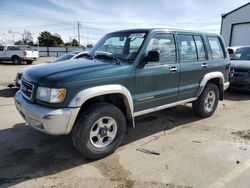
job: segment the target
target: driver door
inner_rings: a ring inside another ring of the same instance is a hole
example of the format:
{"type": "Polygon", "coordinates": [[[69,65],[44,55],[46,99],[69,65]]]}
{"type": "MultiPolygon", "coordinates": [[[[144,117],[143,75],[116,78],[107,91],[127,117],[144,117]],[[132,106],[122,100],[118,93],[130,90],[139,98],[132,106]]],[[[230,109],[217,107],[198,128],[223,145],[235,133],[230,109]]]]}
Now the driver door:
{"type": "Polygon", "coordinates": [[[160,106],[171,103],[176,102],[178,98],[178,91],[180,75],[180,67],[177,61],[177,55],[176,44],[174,34],[170,33],[155,33],[152,37],[148,45],[145,55],[146,56],[148,51],[158,51],[160,54],[160,58],[158,62],[147,62],[143,68],[136,68],[135,87],[135,95],[134,99],[135,105],[135,112],[136,112],[160,106]]]}

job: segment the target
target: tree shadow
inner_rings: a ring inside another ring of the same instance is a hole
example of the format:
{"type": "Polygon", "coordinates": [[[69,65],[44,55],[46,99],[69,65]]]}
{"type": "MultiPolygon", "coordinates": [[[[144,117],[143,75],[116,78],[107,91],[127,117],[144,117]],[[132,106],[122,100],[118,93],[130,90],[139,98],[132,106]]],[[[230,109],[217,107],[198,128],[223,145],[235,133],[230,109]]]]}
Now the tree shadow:
{"type": "MultiPolygon", "coordinates": [[[[45,176],[52,175],[58,172],[73,168],[91,162],[91,161],[84,158],[76,151],[72,143],[70,136],[50,136],[40,132],[22,123],[13,126],[12,128],[0,130],[0,186],[13,186],[24,181],[45,176]]],[[[153,113],[136,118],[136,129],[129,128],[124,140],[123,145],[126,145],[142,138],[180,126],[182,126],[188,123],[200,120],[201,119],[194,115],[191,107],[187,106],[179,106],[153,113]]]]}
{"type": "Polygon", "coordinates": [[[224,99],[226,100],[237,101],[241,101],[250,100],[250,92],[244,91],[229,90],[228,89],[225,93],[224,99]]]}
{"type": "Polygon", "coordinates": [[[14,97],[16,93],[19,89],[20,88],[8,88],[0,90],[0,97],[4,97],[9,98],[10,97],[14,97]]]}

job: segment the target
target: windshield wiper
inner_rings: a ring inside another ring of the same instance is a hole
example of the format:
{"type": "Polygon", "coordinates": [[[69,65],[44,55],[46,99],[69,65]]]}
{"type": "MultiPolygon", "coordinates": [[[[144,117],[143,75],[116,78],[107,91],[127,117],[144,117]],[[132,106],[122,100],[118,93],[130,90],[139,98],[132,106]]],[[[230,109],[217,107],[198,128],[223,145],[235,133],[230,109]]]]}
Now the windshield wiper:
{"type": "Polygon", "coordinates": [[[95,56],[93,57],[98,58],[102,58],[111,60],[117,64],[119,64],[117,65],[121,64],[121,60],[118,58],[111,56],[107,54],[103,53],[104,54],[98,54],[95,56]]]}

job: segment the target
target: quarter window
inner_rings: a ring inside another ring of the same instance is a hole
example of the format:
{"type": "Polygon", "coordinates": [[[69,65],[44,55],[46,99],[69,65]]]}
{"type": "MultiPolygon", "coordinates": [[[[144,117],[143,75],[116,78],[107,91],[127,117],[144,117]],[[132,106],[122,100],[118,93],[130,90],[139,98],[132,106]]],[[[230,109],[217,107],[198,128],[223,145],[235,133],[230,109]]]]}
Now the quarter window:
{"type": "Polygon", "coordinates": [[[166,33],[164,34],[158,34],[154,35],[151,39],[147,48],[146,52],[151,51],[158,51],[160,54],[160,61],[156,63],[175,63],[176,61],[176,49],[174,35],[172,34],[166,33]]]}
{"type": "Polygon", "coordinates": [[[195,42],[192,35],[178,35],[178,39],[180,52],[180,58],[181,62],[186,62],[197,61],[197,54],[196,49],[195,42]]]}
{"type": "Polygon", "coordinates": [[[215,37],[209,36],[208,39],[211,49],[213,59],[224,59],[224,54],[223,49],[221,45],[221,43],[218,37],[215,37]]]}

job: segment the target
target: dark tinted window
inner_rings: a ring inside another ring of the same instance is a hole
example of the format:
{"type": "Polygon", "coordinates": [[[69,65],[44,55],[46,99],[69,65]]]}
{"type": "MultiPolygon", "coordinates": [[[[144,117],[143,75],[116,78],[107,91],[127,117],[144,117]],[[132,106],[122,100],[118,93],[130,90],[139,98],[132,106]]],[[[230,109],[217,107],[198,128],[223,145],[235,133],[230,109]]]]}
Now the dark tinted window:
{"type": "Polygon", "coordinates": [[[0,51],[3,51],[4,50],[4,46],[0,46],[0,51]]]}
{"type": "Polygon", "coordinates": [[[224,54],[223,49],[221,45],[221,43],[218,37],[215,37],[209,36],[208,39],[211,49],[213,59],[224,59],[224,54]]]}
{"type": "Polygon", "coordinates": [[[232,56],[231,59],[234,60],[250,60],[250,47],[248,48],[241,48],[237,50],[236,51],[232,56]]]}
{"type": "Polygon", "coordinates": [[[184,62],[197,61],[197,55],[195,43],[192,35],[178,35],[179,48],[180,52],[180,58],[181,62],[184,62]]]}
{"type": "Polygon", "coordinates": [[[147,48],[146,52],[151,51],[159,51],[160,55],[160,59],[159,63],[175,63],[176,61],[176,48],[175,44],[174,35],[172,34],[166,33],[162,34],[164,33],[160,34],[158,34],[154,35],[151,39],[147,48]]]}
{"type": "Polygon", "coordinates": [[[20,48],[16,46],[8,46],[7,49],[9,51],[16,51],[20,50],[20,48]]]}
{"type": "Polygon", "coordinates": [[[206,60],[206,55],[204,43],[201,37],[202,36],[194,36],[195,41],[198,55],[198,59],[199,61],[206,60]]]}

